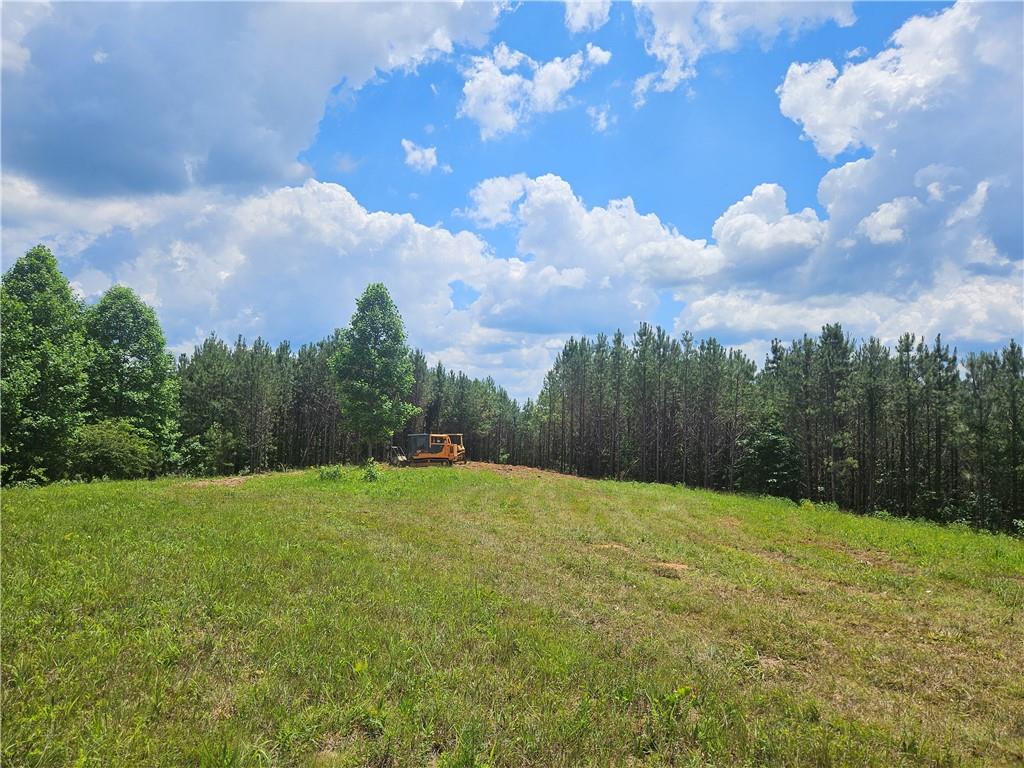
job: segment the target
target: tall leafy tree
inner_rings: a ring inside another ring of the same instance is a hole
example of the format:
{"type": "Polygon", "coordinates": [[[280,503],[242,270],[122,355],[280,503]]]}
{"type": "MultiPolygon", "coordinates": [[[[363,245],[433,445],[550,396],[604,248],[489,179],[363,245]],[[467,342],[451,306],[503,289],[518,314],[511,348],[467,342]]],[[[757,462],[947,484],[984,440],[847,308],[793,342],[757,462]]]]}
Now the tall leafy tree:
{"type": "Polygon", "coordinates": [[[4,481],[30,478],[56,479],[68,470],[76,431],[83,421],[82,407],[85,398],[88,355],[84,332],[83,311],[50,250],[40,245],[31,249],[11,267],[2,279],[2,361],[3,397],[1,421],[4,481]]]}
{"type": "Polygon", "coordinates": [[[108,289],[96,304],[86,309],[85,320],[86,333],[92,348],[87,370],[88,382],[86,409],[91,420],[124,419],[150,436],[160,448],[164,458],[169,458],[177,435],[177,382],[174,376],[173,358],[166,350],[166,341],[156,313],[128,287],[119,285],[108,289]]]}
{"type": "Polygon", "coordinates": [[[414,382],[413,367],[401,317],[385,286],[380,282],[368,286],[358,301],[349,326],[342,335],[340,348],[332,361],[340,386],[342,411],[347,425],[369,453],[375,445],[387,440],[415,414],[417,408],[409,402],[414,382]]]}

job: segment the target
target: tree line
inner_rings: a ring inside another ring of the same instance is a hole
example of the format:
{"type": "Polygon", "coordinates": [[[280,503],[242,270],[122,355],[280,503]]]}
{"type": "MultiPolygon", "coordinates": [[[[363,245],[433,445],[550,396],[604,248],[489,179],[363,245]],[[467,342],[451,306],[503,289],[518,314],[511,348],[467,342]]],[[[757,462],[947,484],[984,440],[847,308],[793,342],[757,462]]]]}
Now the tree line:
{"type": "Polygon", "coordinates": [[[3,276],[0,446],[3,482],[44,482],[63,478],[134,477],[163,473],[224,474],[359,461],[410,432],[462,432],[470,459],[538,466],[586,476],[673,483],[830,502],[846,509],[969,523],[1009,531],[1024,517],[1024,365],[1020,346],[1012,340],[999,352],[972,353],[962,359],[939,337],[930,342],[905,334],[892,349],[876,339],[856,342],[836,324],[787,344],[776,339],[761,369],[740,350],[643,324],[628,341],[622,332],[567,341],[535,398],[520,404],[491,379],[473,379],[408,348],[400,314],[382,284],[368,286],[348,326],[300,348],[238,338],[232,344],[213,335],[174,361],[154,312],[127,287],[115,285],[90,307],[77,300],[51,253],[42,246],[32,249],[3,276]]]}
{"type": "Polygon", "coordinates": [[[697,342],[688,332],[676,339],[664,330],[644,324],[628,343],[622,334],[570,340],[558,356],[536,401],[526,401],[504,450],[517,462],[588,476],[675,483],[714,489],[747,491],[836,504],[843,509],[966,523],[1010,531],[1024,516],[1024,360],[1020,346],[1013,339],[1001,351],[969,353],[963,360],[939,336],[930,342],[905,333],[892,350],[875,338],[856,343],[838,324],[826,325],[817,337],[807,335],[788,344],[774,340],[761,371],[742,351],[726,349],[713,338],[697,342]]]}

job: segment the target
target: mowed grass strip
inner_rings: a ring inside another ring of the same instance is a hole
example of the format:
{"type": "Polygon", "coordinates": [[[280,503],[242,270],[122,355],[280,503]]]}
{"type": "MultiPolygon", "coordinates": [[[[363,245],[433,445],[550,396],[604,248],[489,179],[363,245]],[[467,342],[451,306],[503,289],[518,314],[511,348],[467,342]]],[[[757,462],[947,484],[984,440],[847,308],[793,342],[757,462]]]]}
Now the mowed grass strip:
{"type": "Polygon", "coordinates": [[[2,499],[2,748],[4,765],[438,765],[1012,765],[1024,760],[1024,544],[1010,537],[798,507],[794,504],[662,486],[583,480],[545,473],[440,468],[386,471],[372,484],[353,468],[329,482],[308,471],[201,484],[178,479],[5,490],[2,499]]]}

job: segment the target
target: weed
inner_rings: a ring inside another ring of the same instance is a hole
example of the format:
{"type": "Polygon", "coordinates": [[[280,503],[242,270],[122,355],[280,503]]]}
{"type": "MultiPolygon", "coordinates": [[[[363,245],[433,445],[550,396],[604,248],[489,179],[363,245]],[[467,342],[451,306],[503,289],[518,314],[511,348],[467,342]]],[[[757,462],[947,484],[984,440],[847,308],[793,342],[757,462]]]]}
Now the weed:
{"type": "Polygon", "coordinates": [[[382,475],[382,471],[376,461],[370,456],[363,465],[362,470],[362,478],[364,482],[375,482],[381,479],[382,475]]]}
{"type": "Polygon", "coordinates": [[[319,468],[319,479],[323,481],[336,481],[341,479],[343,475],[343,468],[339,465],[332,465],[319,468]]]}

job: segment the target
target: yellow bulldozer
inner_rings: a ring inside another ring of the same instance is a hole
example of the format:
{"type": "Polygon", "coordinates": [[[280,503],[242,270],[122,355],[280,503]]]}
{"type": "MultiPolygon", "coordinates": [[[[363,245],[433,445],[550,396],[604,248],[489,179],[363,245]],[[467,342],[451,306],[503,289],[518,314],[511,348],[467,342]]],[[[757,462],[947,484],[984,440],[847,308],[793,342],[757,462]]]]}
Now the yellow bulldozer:
{"type": "Polygon", "coordinates": [[[418,433],[407,435],[407,450],[403,451],[401,447],[394,445],[390,446],[388,458],[390,463],[397,466],[417,466],[440,465],[451,466],[457,463],[466,463],[466,452],[463,441],[463,434],[418,433]]]}

